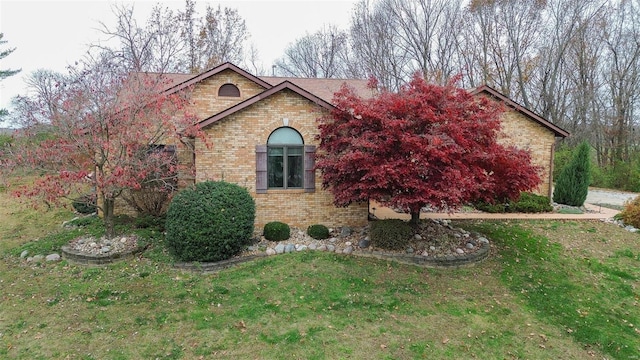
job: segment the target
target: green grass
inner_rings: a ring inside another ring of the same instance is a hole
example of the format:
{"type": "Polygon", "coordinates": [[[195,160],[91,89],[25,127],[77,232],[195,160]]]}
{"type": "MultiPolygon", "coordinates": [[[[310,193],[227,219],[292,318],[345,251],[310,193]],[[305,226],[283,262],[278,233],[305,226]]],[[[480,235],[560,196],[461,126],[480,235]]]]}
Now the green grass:
{"type": "Polygon", "coordinates": [[[640,310],[637,303],[640,296],[638,289],[640,274],[640,253],[636,246],[635,251],[628,249],[616,252],[604,260],[589,258],[576,258],[565,255],[561,246],[516,225],[509,226],[493,223],[476,225],[475,230],[485,233],[497,242],[504,265],[500,275],[502,281],[515,294],[519,296],[540,320],[561,327],[577,341],[587,347],[597,349],[615,358],[624,359],[633,359],[640,358],[640,310]]]}
{"type": "MultiPolygon", "coordinates": [[[[85,267],[62,262],[31,265],[18,259],[21,250],[43,251],[56,248],[80,232],[100,232],[100,225],[90,221],[75,230],[60,229],[62,214],[42,216],[52,235],[40,234],[37,239],[12,235],[22,219],[32,216],[26,208],[12,215],[4,211],[6,221],[0,223],[0,256],[0,358],[19,359],[194,359],[201,358],[252,359],[300,358],[305,359],[534,359],[551,358],[574,359],[595,358],[632,359],[640,357],[640,310],[639,306],[640,252],[639,236],[600,222],[535,221],[523,222],[459,222],[462,227],[486,233],[493,241],[494,250],[490,259],[466,269],[427,269],[380,260],[318,252],[304,252],[264,258],[207,276],[174,269],[162,246],[162,240],[152,228],[135,230],[152,245],[142,256],[102,267],[85,267]]],[[[125,232],[130,224],[122,220],[120,230],[125,232]]]]}

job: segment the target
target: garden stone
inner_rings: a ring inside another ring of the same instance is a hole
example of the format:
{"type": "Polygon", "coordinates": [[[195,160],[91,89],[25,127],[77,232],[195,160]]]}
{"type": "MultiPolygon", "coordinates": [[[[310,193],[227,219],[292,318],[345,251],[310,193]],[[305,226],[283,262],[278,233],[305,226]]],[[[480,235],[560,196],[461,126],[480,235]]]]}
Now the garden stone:
{"type": "Polygon", "coordinates": [[[434,251],[436,250],[436,247],[435,246],[431,246],[430,245],[429,250],[434,251]]]}
{"type": "Polygon", "coordinates": [[[408,247],[406,250],[406,253],[410,254],[414,253],[414,249],[412,247],[408,247]]]}
{"type": "Polygon", "coordinates": [[[128,239],[126,237],[122,237],[120,240],[121,243],[126,243],[128,239]]]}
{"type": "Polygon", "coordinates": [[[104,246],[101,250],[102,253],[107,253],[111,251],[111,247],[109,246],[104,246]]]}
{"type": "Polygon", "coordinates": [[[489,242],[489,240],[487,238],[483,237],[479,237],[478,239],[478,243],[479,242],[483,244],[488,244],[489,242]]]}
{"type": "Polygon", "coordinates": [[[40,262],[44,260],[46,258],[42,255],[35,255],[32,259],[33,262],[40,262]]]}
{"type": "Polygon", "coordinates": [[[260,248],[256,245],[250,245],[252,246],[248,246],[247,249],[249,251],[256,251],[260,248]]]}
{"type": "Polygon", "coordinates": [[[25,250],[21,252],[20,257],[21,258],[23,259],[27,257],[28,253],[29,253],[28,250],[25,250]]]}
{"type": "Polygon", "coordinates": [[[459,238],[463,237],[462,236],[461,234],[457,233],[456,234],[455,232],[454,237],[459,238]]]}
{"type": "Polygon", "coordinates": [[[422,256],[427,257],[428,257],[428,253],[425,249],[421,254],[422,256]]]}
{"type": "Polygon", "coordinates": [[[309,251],[310,250],[317,250],[318,248],[318,247],[317,243],[313,242],[308,246],[309,251]]]}
{"type": "Polygon", "coordinates": [[[46,258],[45,258],[47,262],[58,261],[61,259],[60,255],[56,253],[54,253],[46,256],[46,258]]]}
{"type": "Polygon", "coordinates": [[[370,243],[368,239],[367,238],[363,238],[365,239],[360,240],[358,244],[359,247],[362,248],[368,248],[370,243]]]}
{"type": "Polygon", "coordinates": [[[83,238],[82,238],[78,240],[78,244],[82,245],[83,244],[85,243],[85,239],[83,238]]]}
{"type": "Polygon", "coordinates": [[[467,243],[466,246],[467,249],[473,249],[475,246],[471,243],[467,243]]]}
{"type": "Polygon", "coordinates": [[[278,254],[280,254],[284,253],[285,249],[285,248],[284,244],[277,244],[275,248],[275,252],[278,254]]]}
{"type": "Polygon", "coordinates": [[[351,235],[352,231],[353,230],[349,227],[344,227],[341,229],[341,233],[340,236],[342,237],[346,237],[351,235]]]}
{"type": "Polygon", "coordinates": [[[309,248],[305,245],[298,245],[300,246],[296,246],[296,251],[305,251],[309,248]]]}
{"type": "Polygon", "coordinates": [[[277,254],[275,249],[271,248],[269,248],[266,250],[266,254],[270,256],[275,255],[277,254]]]}
{"type": "Polygon", "coordinates": [[[416,240],[422,240],[422,236],[419,234],[415,234],[414,237],[416,240]]]}
{"type": "Polygon", "coordinates": [[[330,244],[326,246],[327,251],[331,252],[335,251],[335,245],[330,244]]]}
{"type": "Polygon", "coordinates": [[[317,249],[319,251],[327,251],[328,249],[328,247],[326,245],[322,244],[318,246],[317,249]]]}
{"type": "Polygon", "coordinates": [[[295,246],[292,244],[287,244],[284,249],[285,253],[290,253],[294,251],[295,250],[295,246]]]}
{"type": "Polygon", "coordinates": [[[352,246],[352,242],[348,241],[346,243],[345,241],[345,246],[352,246]]]}
{"type": "Polygon", "coordinates": [[[337,240],[337,238],[333,237],[329,239],[330,244],[331,243],[335,243],[337,240]]]}
{"type": "Polygon", "coordinates": [[[464,254],[464,252],[462,249],[458,248],[455,248],[457,249],[455,250],[457,254],[464,254]]]}
{"type": "Polygon", "coordinates": [[[347,254],[351,254],[353,251],[353,247],[351,246],[347,246],[342,252],[342,253],[347,254]]]}
{"type": "Polygon", "coordinates": [[[112,244],[113,243],[109,240],[105,240],[104,239],[103,244],[107,246],[111,246],[112,244]]]}
{"type": "Polygon", "coordinates": [[[638,231],[639,230],[634,227],[630,225],[628,225],[624,227],[624,229],[630,232],[634,233],[638,231]]]}

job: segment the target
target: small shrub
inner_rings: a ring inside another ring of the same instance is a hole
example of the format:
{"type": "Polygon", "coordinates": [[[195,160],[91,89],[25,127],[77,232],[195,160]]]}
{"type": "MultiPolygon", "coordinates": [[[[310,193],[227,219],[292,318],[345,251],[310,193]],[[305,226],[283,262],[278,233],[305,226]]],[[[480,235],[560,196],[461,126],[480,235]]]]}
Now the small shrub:
{"type": "Polygon", "coordinates": [[[146,215],[141,215],[135,218],[134,222],[134,226],[139,229],[155,228],[160,231],[164,231],[164,227],[166,219],[166,216],[163,215],[159,216],[155,216],[148,214],[144,214],[146,215]]]}
{"type": "Polygon", "coordinates": [[[413,231],[409,223],[396,219],[386,219],[372,222],[371,228],[370,230],[371,242],[373,246],[389,250],[400,250],[406,248],[411,238],[413,231]]]}
{"type": "Polygon", "coordinates": [[[255,215],[255,202],[247,190],[237,185],[221,181],[205,181],[197,184],[193,187],[185,189],[176,194],[168,209],[166,217],[166,237],[165,241],[170,253],[181,261],[195,261],[208,262],[224,260],[239,254],[250,241],[253,234],[255,215]]]}
{"type": "Polygon", "coordinates": [[[91,214],[97,211],[96,203],[94,194],[86,194],[76,198],[78,199],[73,200],[72,205],[76,212],[83,214],[91,214]]]}
{"type": "Polygon", "coordinates": [[[278,221],[270,222],[265,225],[263,231],[264,236],[266,240],[273,241],[280,241],[289,239],[290,235],[290,227],[286,224],[278,221]]]}
{"type": "Polygon", "coordinates": [[[553,208],[548,197],[526,192],[523,192],[518,200],[519,201],[511,202],[509,204],[509,211],[511,212],[534,213],[549,212],[553,210],[553,208]]]}
{"type": "Polygon", "coordinates": [[[519,199],[516,201],[510,201],[506,203],[502,203],[498,202],[494,204],[483,202],[476,203],[474,207],[479,210],[490,213],[534,213],[549,212],[553,210],[548,197],[526,192],[522,192],[519,199]]]}
{"type": "Polygon", "coordinates": [[[307,234],[313,238],[319,240],[327,239],[330,235],[329,230],[326,226],[319,224],[315,224],[310,226],[309,226],[307,230],[307,234]]]}
{"type": "Polygon", "coordinates": [[[619,214],[624,224],[634,226],[632,227],[640,228],[640,195],[631,201],[626,203],[621,213],[619,214]]]}

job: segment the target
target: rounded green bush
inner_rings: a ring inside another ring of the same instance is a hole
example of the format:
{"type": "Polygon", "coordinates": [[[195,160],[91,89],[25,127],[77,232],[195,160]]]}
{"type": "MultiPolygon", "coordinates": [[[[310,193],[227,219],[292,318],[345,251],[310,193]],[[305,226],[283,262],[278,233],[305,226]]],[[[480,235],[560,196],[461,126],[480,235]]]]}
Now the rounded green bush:
{"type": "Polygon", "coordinates": [[[169,207],[166,216],[166,243],[171,254],[181,261],[191,261],[210,262],[224,260],[239,254],[250,241],[253,234],[255,215],[255,202],[247,190],[237,185],[221,181],[205,181],[197,184],[193,187],[183,190],[176,194],[169,207]]]}
{"type": "Polygon", "coordinates": [[[309,226],[307,230],[307,234],[313,238],[319,240],[327,239],[330,235],[329,230],[325,225],[318,224],[314,224],[314,225],[309,226]]]}
{"type": "Polygon", "coordinates": [[[263,231],[264,236],[266,240],[273,241],[280,241],[284,240],[289,239],[290,235],[290,227],[286,224],[278,221],[268,222],[270,223],[265,224],[263,231]]]}
{"type": "Polygon", "coordinates": [[[91,214],[96,212],[97,208],[94,194],[86,194],[79,197],[72,202],[73,207],[78,213],[86,215],[87,214],[91,214]]]}
{"type": "Polygon", "coordinates": [[[406,248],[413,234],[413,231],[409,223],[398,219],[386,219],[372,222],[370,230],[371,244],[376,247],[389,250],[400,250],[406,248]]]}

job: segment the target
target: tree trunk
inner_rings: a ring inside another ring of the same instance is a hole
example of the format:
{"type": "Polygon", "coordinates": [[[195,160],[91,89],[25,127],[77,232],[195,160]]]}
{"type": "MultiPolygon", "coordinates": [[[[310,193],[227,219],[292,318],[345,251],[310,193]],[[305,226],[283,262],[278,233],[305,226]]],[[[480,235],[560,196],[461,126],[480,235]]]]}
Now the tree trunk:
{"type": "Polygon", "coordinates": [[[410,214],[411,214],[411,218],[410,223],[412,226],[416,226],[419,224],[420,218],[420,216],[421,210],[415,211],[412,210],[410,214]]]}
{"type": "Polygon", "coordinates": [[[107,239],[111,239],[115,236],[114,229],[114,206],[115,202],[114,199],[106,199],[105,197],[103,204],[103,218],[105,229],[105,236],[107,239]]]}

